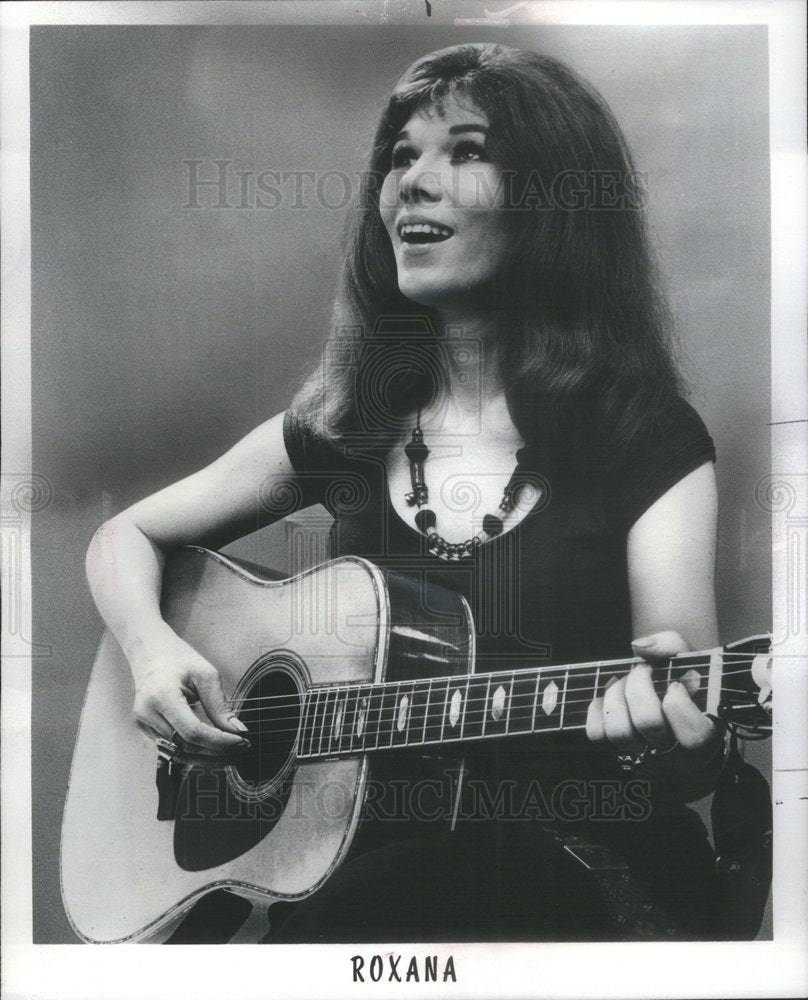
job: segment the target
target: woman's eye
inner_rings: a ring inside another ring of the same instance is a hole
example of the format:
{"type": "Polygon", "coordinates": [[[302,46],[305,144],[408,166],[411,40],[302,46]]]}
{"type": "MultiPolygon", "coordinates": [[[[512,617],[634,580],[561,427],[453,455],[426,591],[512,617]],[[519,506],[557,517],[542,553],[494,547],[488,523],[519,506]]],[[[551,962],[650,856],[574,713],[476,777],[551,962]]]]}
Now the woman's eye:
{"type": "Polygon", "coordinates": [[[399,143],[393,149],[391,159],[391,168],[396,169],[409,167],[417,158],[417,154],[413,147],[409,145],[399,143]]]}
{"type": "Polygon", "coordinates": [[[465,141],[457,144],[453,149],[452,158],[453,162],[485,162],[488,158],[484,146],[478,143],[469,141],[465,141]]]}

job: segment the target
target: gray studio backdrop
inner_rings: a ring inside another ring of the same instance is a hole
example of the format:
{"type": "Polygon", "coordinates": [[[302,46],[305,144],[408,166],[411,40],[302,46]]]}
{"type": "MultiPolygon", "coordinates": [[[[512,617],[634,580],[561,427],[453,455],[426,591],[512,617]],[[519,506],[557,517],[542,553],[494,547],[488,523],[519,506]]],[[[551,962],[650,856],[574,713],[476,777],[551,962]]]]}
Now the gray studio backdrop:
{"type": "MultiPolygon", "coordinates": [[[[59,828],[75,730],[101,626],[84,584],[82,554],[101,520],[156,488],[205,464],[263,419],[284,408],[324,338],[337,272],[350,178],[360,169],[381,106],[400,72],[419,54],[462,40],[495,40],[537,49],[568,62],[599,88],[622,123],[648,184],[653,225],[680,332],[692,399],[716,438],[721,508],[718,580],[721,633],[725,641],[771,628],[769,515],[755,501],[755,484],[769,469],[769,215],[766,28],[595,28],[181,27],[42,27],[31,30],[34,473],[47,479],[53,499],[35,519],[33,541],[34,607],[33,798],[35,941],[76,941],[61,906],[58,872],[59,828]],[[262,169],[287,172],[279,197],[257,189],[262,169]],[[195,170],[197,181],[225,177],[226,188],[188,187],[195,170]]],[[[288,564],[284,528],[276,526],[240,546],[240,554],[283,567],[288,564]]]]}

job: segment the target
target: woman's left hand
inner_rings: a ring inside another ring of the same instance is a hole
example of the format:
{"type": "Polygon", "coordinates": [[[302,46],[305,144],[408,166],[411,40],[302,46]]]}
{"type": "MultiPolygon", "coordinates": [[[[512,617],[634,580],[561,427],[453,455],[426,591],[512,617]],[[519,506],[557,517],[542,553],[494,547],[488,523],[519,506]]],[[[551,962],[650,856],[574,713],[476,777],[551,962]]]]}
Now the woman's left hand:
{"type": "MultiPolygon", "coordinates": [[[[629,673],[610,685],[602,697],[594,699],[588,709],[586,731],[590,740],[617,754],[636,759],[642,755],[642,769],[655,776],[688,786],[686,792],[691,793],[691,786],[700,785],[700,775],[709,784],[720,771],[720,766],[713,775],[712,763],[721,761],[724,736],[722,728],[695,705],[685,685],[678,681],[671,682],[661,701],[653,688],[652,667],[666,664],[671,657],[688,650],[688,646],[678,632],[666,631],[637,640],[632,644],[636,654],[646,661],[633,667],[629,673]]],[[[703,791],[699,788],[700,795],[711,790],[707,786],[703,791]]],[[[697,794],[686,794],[688,800],[697,794]]]]}

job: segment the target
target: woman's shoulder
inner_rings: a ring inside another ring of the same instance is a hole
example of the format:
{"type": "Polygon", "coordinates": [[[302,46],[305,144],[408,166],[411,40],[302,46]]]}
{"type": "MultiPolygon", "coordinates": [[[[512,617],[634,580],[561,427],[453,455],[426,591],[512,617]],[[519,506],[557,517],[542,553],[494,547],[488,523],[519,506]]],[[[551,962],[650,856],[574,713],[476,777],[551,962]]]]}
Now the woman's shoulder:
{"type": "Polygon", "coordinates": [[[294,470],[299,473],[329,471],[344,462],[344,454],[334,438],[328,435],[315,417],[293,401],[284,413],[283,422],[283,437],[287,453],[294,470]]]}
{"type": "Polygon", "coordinates": [[[701,416],[689,402],[677,395],[669,399],[645,423],[630,442],[612,457],[612,470],[610,478],[616,513],[630,525],[670,488],[701,465],[717,460],[713,440],[701,416]]]}

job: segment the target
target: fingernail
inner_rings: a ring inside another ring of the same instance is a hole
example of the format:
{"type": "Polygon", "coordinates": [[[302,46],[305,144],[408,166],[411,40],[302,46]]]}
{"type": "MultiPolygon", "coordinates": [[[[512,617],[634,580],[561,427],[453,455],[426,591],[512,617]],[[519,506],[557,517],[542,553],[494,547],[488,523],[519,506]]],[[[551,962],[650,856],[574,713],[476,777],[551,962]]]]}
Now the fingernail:
{"type": "Polygon", "coordinates": [[[637,639],[633,640],[631,644],[634,647],[645,648],[649,648],[655,644],[655,639],[652,637],[644,637],[637,639]]]}
{"type": "Polygon", "coordinates": [[[239,741],[238,747],[242,749],[251,749],[252,745],[249,740],[243,739],[239,741]]]}
{"type": "Polygon", "coordinates": [[[239,718],[235,716],[231,716],[228,721],[234,728],[241,732],[247,732],[248,728],[239,718]]]}

